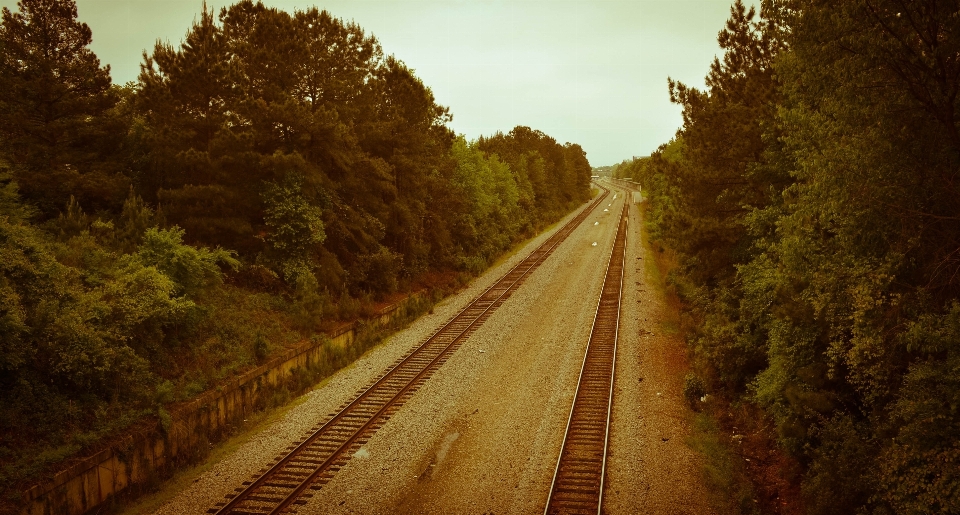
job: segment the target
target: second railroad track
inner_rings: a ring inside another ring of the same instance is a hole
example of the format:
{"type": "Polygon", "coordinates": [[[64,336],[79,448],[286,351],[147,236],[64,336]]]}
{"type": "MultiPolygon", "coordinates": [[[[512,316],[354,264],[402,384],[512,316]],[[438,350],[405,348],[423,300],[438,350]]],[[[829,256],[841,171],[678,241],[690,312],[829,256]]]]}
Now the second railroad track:
{"type": "Polygon", "coordinates": [[[625,201],[601,293],[564,439],[544,513],[548,515],[561,514],[597,514],[601,513],[613,391],[626,241],[628,205],[625,201]]]}

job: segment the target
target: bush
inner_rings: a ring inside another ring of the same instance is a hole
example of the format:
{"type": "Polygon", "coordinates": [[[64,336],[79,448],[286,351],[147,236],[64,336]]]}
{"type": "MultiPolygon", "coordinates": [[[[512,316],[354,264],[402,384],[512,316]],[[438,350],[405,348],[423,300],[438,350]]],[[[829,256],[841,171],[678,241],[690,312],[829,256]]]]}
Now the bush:
{"type": "Polygon", "coordinates": [[[698,407],[701,400],[707,393],[703,380],[698,376],[692,372],[687,374],[684,381],[683,392],[684,397],[692,408],[696,410],[698,407]]]}
{"type": "Polygon", "coordinates": [[[185,231],[175,226],[170,229],[149,228],[145,233],[137,254],[142,263],[148,266],[155,266],[174,281],[177,286],[178,292],[190,295],[209,285],[222,283],[221,264],[235,270],[239,268],[240,263],[236,258],[234,252],[217,248],[213,250],[185,245],[182,240],[185,231]]]}

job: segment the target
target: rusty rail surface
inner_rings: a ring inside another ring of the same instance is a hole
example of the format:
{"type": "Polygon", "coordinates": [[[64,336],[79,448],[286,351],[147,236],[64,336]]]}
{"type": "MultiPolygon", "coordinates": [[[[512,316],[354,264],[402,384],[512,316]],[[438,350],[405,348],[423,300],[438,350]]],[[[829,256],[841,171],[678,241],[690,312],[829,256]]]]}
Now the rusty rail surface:
{"type": "Polygon", "coordinates": [[[601,510],[609,433],[610,416],[613,400],[613,390],[626,239],[628,205],[625,201],[603,285],[564,438],[544,513],[548,515],[559,514],[600,514],[601,510]]]}
{"type": "Polygon", "coordinates": [[[207,512],[219,514],[273,514],[294,512],[297,505],[302,505],[333,476],[451,355],[522,283],[610,193],[606,189],[588,206],[443,326],[437,332],[396,362],[368,386],[362,389],[336,413],[329,415],[326,422],[311,429],[306,435],[288,448],[289,453],[277,457],[271,466],[262,470],[207,512]]]}

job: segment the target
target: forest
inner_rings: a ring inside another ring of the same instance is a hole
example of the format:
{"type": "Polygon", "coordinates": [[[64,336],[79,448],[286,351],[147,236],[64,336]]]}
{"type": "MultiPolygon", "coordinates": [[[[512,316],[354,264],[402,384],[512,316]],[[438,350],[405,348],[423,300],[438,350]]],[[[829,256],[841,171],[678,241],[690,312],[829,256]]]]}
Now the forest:
{"type": "Polygon", "coordinates": [[[144,419],[163,426],[169,403],[186,400],[264,361],[271,353],[368,312],[375,303],[412,291],[461,285],[516,244],[543,229],[589,198],[591,167],[582,148],[523,126],[471,142],[451,131],[449,110],[437,104],[429,87],[360,27],[315,7],[290,13],[245,0],[216,12],[204,10],[178,46],[160,42],[144,54],[138,81],[118,86],[90,48],[92,30],[78,19],[74,0],[20,0],[17,12],[3,8],[0,30],[0,393],[0,481],[7,495],[59,462],[144,419]]]}
{"type": "Polygon", "coordinates": [[[648,229],[659,250],[676,261],[669,281],[682,302],[683,319],[697,377],[708,394],[725,400],[731,410],[751,405],[775,427],[776,446],[795,461],[802,508],[789,513],[834,514],[905,514],[960,513],[960,102],[960,5],[955,1],[846,0],[764,0],[758,12],[737,0],[718,39],[723,52],[710,67],[703,90],[670,80],[670,99],[683,108],[683,127],[651,156],[620,163],[616,174],[641,182],[648,197],[648,229]]]}

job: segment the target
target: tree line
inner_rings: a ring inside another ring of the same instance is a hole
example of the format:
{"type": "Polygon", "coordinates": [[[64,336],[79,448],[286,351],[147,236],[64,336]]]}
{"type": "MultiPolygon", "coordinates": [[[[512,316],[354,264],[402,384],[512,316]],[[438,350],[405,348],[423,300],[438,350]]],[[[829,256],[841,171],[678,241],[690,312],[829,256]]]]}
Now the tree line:
{"type": "Polygon", "coordinates": [[[759,13],[737,1],[718,39],[724,54],[711,64],[704,91],[670,80],[670,98],[683,107],[683,125],[674,139],[647,158],[622,163],[617,173],[641,181],[650,197],[649,218],[653,237],[677,253],[679,266],[672,280],[692,319],[691,345],[700,374],[714,393],[759,406],[775,422],[780,446],[800,461],[805,508],[808,513],[960,513],[960,265],[960,130],[958,126],[960,79],[958,2],[874,0],[764,0],[759,13]]]}
{"type": "Polygon", "coordinates": [[[401,60],[385,54],[378,41],[359,26],[315,7],[290,13],[245,0],[214,13],[205,8],[179,45],[159,42],[144,56],[138,81],[116,86],[89,46],[93,36],[71,0],[21,0],[16,12],[4,8],[0,30],[0,300],[0,478],[9,486],[139,419],[163,413],[165,402],[187,398],[264,359],[270,351],[314,333],[333,320],[348,320],[387,295],[435,283],[444,276],[478,273],[511,246],[559,218],[589,196],[590,167],[583,149],[524,126],[470,142],[447,127],[452,115],[401,60]]]}

